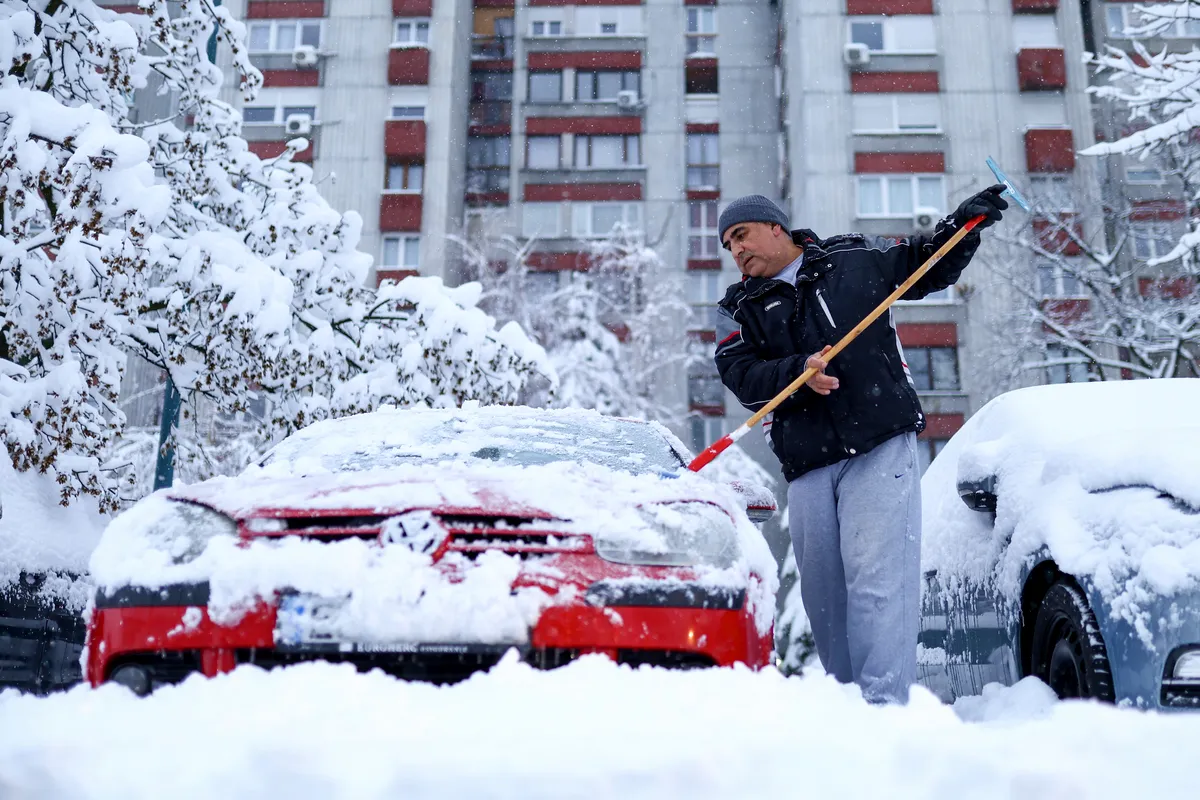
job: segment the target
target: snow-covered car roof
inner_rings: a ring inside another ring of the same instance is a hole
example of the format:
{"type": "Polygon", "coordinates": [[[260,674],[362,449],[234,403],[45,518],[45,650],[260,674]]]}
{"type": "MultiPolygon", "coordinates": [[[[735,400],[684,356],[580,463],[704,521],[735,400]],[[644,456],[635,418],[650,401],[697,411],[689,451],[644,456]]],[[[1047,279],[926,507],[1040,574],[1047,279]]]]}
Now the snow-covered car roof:
{"type": "Polygon", "coordinates": [[[563,461],[596,463],[612,469],[632,472],[677,471],[683,467],[677,440],[658,424],[607,416],[592,410],[572,409],[553,410],[503,406],[469,406],[449,409],[389,409],[315,423],[281,442],[262,460],[266,474],[291,474],[315,472],[349,471],[467,459],[528,466],[563,461]]]}
{"type": "Polygon", "coordinates": [[[1037,551],[1047,548],[1059,567],[1077,577],[1090,579],[1119,614],[1140,594],[1171,594],[1196,588],[1200,567],[1200,379],[1168,379],[1041,386],[1014,391],[995,398],[964,424],[930,466],[922,481],[924,537],[923,565],[950,579],[957,577],[981,584],[994,579],[1003,592],[1015,592],[1022,568],[1037,551]],[[998,501],[994,524],[991,515],[969,509],[958,496],[957,483],[995,476],[998,501]]]}

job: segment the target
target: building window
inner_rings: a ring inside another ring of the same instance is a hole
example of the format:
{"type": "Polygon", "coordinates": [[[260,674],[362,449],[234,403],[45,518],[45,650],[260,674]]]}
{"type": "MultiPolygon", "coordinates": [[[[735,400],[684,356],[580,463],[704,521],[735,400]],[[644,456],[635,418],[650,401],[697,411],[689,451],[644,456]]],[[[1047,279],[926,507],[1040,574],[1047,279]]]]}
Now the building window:
{"type": "Polygon", "coordinates": [[[1134,8],[1113,3],[1109,3],[1106,10],[1106,16],[1108,35],[1116,38],[1139,39],[1154,36],[1165,38],[1200,38],[1200,19],[1184,19],[1173,22],[1154,22],[1149,30],[1140,30],[1150,21],[1134,8]]]}
{"type": "Polygon", "coordinates": [[[292,52],[299,46],[321,47],[321,20],[266,20],[248,24],[248,49],[250,53],[263,52],[292,52]]]}
{"type": "Polygon", "coordinates": [[[503,192],[509,191],[510,139],[506,135],[493,137],[469,137],[467,143],[467,193],[503,192]]]}
{"type": "Polygon", "coordinates": [[[718,222],[718,202],[714,201],[693,201],[688,203],[688,259],[719,259],[718,222]]]}
{"type": "Polygon", "coordinates": [[[531,169],[558,169],[561,165],[561,136],[527,136],[526,141],[526,168],[531,169]]]}
{"type": "Polygon", "coordinates": [[[1048,384],[1080,383],[1090,381],[1094,372],[1094,362],[1074,350],[1070,350],[1063,345],[1047,345],[1045,353],[1046,369],[1045,377],[1048,384]]]}
{"type": "Polygon", "coordinates": [[[1043,298],[1050,298],[1079,297],[1084,296],[1079,279],[1071,272],[1064,270],[1061,265],[1050,262],[1041,262],[1036,265],[1037,287],[1039,295],[1043,298]]]}
{"type": "Polygon", "coordinates": [[[421,46],[428,45],[430,23],[429,19],[408,18],[395,19],[393,46],[421,46]]]}
{"type": "Polygon", "coordinates": [[[712,355],[706,354],[688,366],[688,399],[690,409],[723,414],[724,408],[725,391],[712,355]]]}
{"type": "Polygon", "coordinates": [[[855,94],[851,96],[854,133],[935,133],[941,130],[940,99],[937,94],[855,94]]]}
{"type": "Polygon", "coordinates": [[[720,185],[719,135],[714,133],[687,133],[687,189],[718,189],[720,185]]]}
{"type": "Polygon", "coordinates": [[[616,22],[610,22],[606,23],[601,23],[599,33],[603,36],[614,36],[618,34],[618,26],[616,22]]]}
{"type": "Polygon", "coordinates": [[[690,419],[690,442],[693,452],[698,453],[720,438],[725,435],[725,419],[724,415],[712,416],[693,414],[690,419]]]}
{"type": "Polygon", "coordinates": [[[714,331],[716,327],[717,304],[723,295],[721,280],[721,273],[717,270],[692,270],[687,273],[687,284],[688,300],[692,307],[693,315],[691,327],[696,330],[714,331]]]}
{"type": "Polygon", "coordinates": [[[578,71],[576,75],[576,102],[614,102],[619,91],[632,91],[640,93],[640,71],[578,71]]]}
{"type": "Polygon", "coordinates": [[[483,72],[472,72],[472,99],[478,101],[510,101],[512,97],[512,72],[483,72]]]}
{"type": "Polygon", "coordinates": [[[1133,251],[1135,259],[1144,260],[1162,258],[1172,251],[1178,243],[1179,237],[1171,232],[1170,226],[1159,224],[1136,224],[1131,226],[1131,235],[1133,242],[1133,251]]]}
{"type": "Polygon", "coordinates": [[[420,193],[422,189],[423,173],[423,164],[389,164],[386,171],[385,188],[388,192],[407,193],[420,193]]]}
{"type": "Polygon", "coordinates": [[[703,56],[707,57],[715,55],[716,23],[716,7],[699,7],[693,6],[687,8],[687,22],[686,51],[688,56],[703,56]]]}
{"type": "Polygon", "coordinates": [[[917,442],[917,455],[919,471],[923,474],[937,455],[941,452],[949,439],[921,438],[917,442]]]}
{"type": "Polygon", "coordinates": [[[1069,176],[1049,175],[1029,176],[1028,181],[1030,196],[1041,209],[1049,211],[1064,212],[1074,212],[1076,208],[1073,184],[1069,176]]]}
{"type": "Polygon", "coordinates": [[[420,237],[416,235],[399,236],[389,235],[383,237],[382,244],[382,262],[380,267],[390,269],[398,268],[415,269],[419,268],[420,242],[420,237]]]}
{"type": "Polygon", "coordinates": [[[960,390],[957,362],[957,347],[904,347],[904,353],[915,387],[919,391],[956,391],[960,390]]]}
{"type": "Polygon", "coordinates": [[[1014,45],[1017,50],[1036,48],[1057,48],[1062,46],[1058,31],[1054,14],[1018,14],[1013,16],[1013,27],[1014,45]]]}
{"type": "Polygon", "coordinates": [[[244,123],[249,125],[258,124],[282,124],[291,116],[308,116],[310,120],[315,120],[316,116],[315,106],[247,106],[242,109],[244,123]]]}
{"type": "Polygon", "coordinates": [[[523,278],[523,289],[526,301],[533,305],[546,300],[558,291],[560,273],[556,271],[527,271],[523,278]]]}
{"type": "Polygon", "coordinates": [[[857,176],[857,205],[859,218],[910,218],[917,208],[929,208],[940,214],[945,203],[944,199],[943,178],[939,176],[857,176]]]}
{"type": "Polygon", "coordinates": [[[1161,170],[1155,167],[1149,165],[1142,161],[1138,161],[1127,166],[1125,170],[1126,178],[1126,183],[1141,184],[1161,184],[1163,181],[1163,175],[1161,170]]]}
{"type": "Polygon", "coordinates": [[[1020,97],[1022,119],[1027,129],[1067,128],[1065,96],[1060,92],[1025,92],[1020,97]]]}
{"type": "Polygon", "coordinates": [[[528,102],[533,103],[557,103],[562,101],[562,74],[559,70],[549,72],[530,72],[528,78],[528,102]]]}
{"type": "Polygon", "coordinates": [[[563,236],[562,225],[561,204],[556,202],[526,202],[521,205],[522,217],[522,236],[529,238],[559,238],[563,236]]]}
{"type": "Polygon", "coordinates": [[[424,120],[425,110],[424,106],[392,106],[390,119],[409,119],[424,120]]]}
{"type": "Polygon", "coordinates": [[[636,202],[598,202],[586,203],[579,202],[571,204],[572,216],[572,235],[579,238],[597,238],[609,235],[619,224],[631,230],[641,230],[641,204],[636,202]]]}
{"type": "Polygon", "coordinates": [[[717,68],[708,66],[700,67],[692,65],[685,68],[685,93],[689,95],[715,95],[719,93],[719,74],[717,68]]]}
{"type": "Polygon", "coordinates": [[[866,45],[869,51],[884,53],[909,53],[936,54],[936,41],[933,17],[928,15],[903,15],[891,17],[858,17],[849,23],[849,41],[866,45]]]}
{"type": "Polygon", "coordinates": [[[556,37],[562,35],[562,22],[555,20],[536,20],[531,23],[531,36],[536,37],[556,37]]]}
{"type": "Polygon", "coordinates": [[[640,135],[575,135],[575,168],[594,168],[598,169],[640,166],[640,135]]]}

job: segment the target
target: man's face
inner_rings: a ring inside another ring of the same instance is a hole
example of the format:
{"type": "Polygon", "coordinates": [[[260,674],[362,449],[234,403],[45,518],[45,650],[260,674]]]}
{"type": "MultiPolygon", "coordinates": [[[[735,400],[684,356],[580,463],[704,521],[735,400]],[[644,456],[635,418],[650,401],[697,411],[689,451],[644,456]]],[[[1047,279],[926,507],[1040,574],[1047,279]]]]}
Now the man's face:
{"type": "Polygon", "coordinates": [[[723,240],[724,247],[730,251],[743,274],[752,277],[772,277],[782,270],[792,260],[786,256],[787,245],[791,243],[791,235],[776,223],[747,222],[734,225],[726,231],[723,240]]]}

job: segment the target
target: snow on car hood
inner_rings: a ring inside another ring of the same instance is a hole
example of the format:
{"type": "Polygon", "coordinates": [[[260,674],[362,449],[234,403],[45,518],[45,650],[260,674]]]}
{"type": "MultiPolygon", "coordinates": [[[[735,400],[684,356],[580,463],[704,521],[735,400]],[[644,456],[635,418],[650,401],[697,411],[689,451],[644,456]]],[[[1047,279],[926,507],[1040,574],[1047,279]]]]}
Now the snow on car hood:
{"type": "Polygon", "coordinates": [[[1200,426],[1194,423],[1200,404],[1200,380],[1172,379],[1043,386],[1017,390],[993,399],[964,425],[927,470],[922,482],[924,530],[923,563],[926,570],[936,569],[946,585],[963,578],[978,585],[994,580],[1003,593],[1015,598],[1024,564],[1045,547],[1064,571],[1092,581],[1114,614],[1130,621],[1148,642],[1152,632],[1148,600],[1200,588],[1200,426]],[[957,494],[957,483],[996,476],[998,501],[994,526],[990,515],[968,509],[957,494]]]}
{"type": "Polygon", "coordinates": [[[446,464],[405,466],[384,470],[276,478],[267,470],[251,470],[237,478],[218,478],[183,489],[159,492],[117,517],[108,527],[90,562],[95,583],[108,589],[126,585],[157,587],[173,583],[207,581],[211,587],[210,614],[230,622],[260,599],[286,588],[328,597],[350,597],[349,611],[359,631],[382,640],[388,638],[520,642],[544,606],[556,600],[535,587],[509,592],[517,573],[539,567],[496,552],[463,565],[465,579],[452,581],[432,566],[428,555],[397,546],[379,548],[360,540],[324,543],[291,536],[255,540],[243,547],[232,534],[213,537],[193,559],[179,563],[163,540],[147,534],[180,500],[203,504],[237,520],[281,510],[308,512],[330,510],[389,516],[416,509],[454,509],[549,518],[545,525],[563,533],[587,533],[598,539],[625,540],[653,535],[637,506],[699,500],[713,502],[729,514],[741,554],[731,568],[698,570],[704,583],[746,586],[759,628],[765,634],[772,622],[777,581],[773,558],[760,532],[747,519],[734,490],[687,472],[674,477],[613,471],[597,464],[557,463],[532,466],[446,464]]]}

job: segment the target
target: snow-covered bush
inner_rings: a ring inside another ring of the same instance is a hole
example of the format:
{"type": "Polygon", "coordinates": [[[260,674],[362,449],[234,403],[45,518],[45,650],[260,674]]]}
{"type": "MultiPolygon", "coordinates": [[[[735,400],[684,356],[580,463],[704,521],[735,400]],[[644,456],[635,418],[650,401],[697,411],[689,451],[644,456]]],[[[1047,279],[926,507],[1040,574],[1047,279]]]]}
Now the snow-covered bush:
{"type": "Polygon", "coordinates": [[[371,258],[357,249],[362,219],[333,210],[315,190],[311,169],[290,159],[307,144],[297,138],[279,158],[263,160],[248,151],[237,110],[218,99],[222,73],[207,60],[206,46],[212,31],[231,50],[240,87],[250,98],[262,83],[244,48],[245,27],[208,0],[142,0],[139,13],[115,13],[86,0],[0,0],[0,182],[0,436],[16,468],[53,474],[65,504],[84,494],[97,496],[106,511],[118,505],[124,464],[109,451],[125,420],[115,401],[126,360],[131,354],[168,372],[186,401],[202,399],[215,413],[239,413],[260,390],[272,396],[274,436],[318,418],[373,408],[380,403],[514,402],[526,381],[542,370],[542,353],[515,326],[496,331],[490,318],[475,308],[478,289],[448,289],[432,278],[374,291],[363,286],[371,258]],[[136,90],[158,90],[174,99],[170,118],[132,123],[131,98],[136,90]]]}

